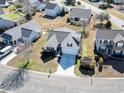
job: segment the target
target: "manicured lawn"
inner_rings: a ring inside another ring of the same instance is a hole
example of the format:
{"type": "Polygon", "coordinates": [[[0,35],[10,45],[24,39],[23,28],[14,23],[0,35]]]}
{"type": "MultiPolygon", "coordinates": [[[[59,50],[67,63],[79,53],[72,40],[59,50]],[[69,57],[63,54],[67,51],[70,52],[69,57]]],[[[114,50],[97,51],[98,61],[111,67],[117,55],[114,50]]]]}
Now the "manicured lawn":
{"type": "Polygon", "coordinates": [[[6,14],[4,15],[6,18],[13,19],[19,18],[24,15],[20,13],[14,13],[12,14],[6,14]]]}
{"type": "Polygon", "coordinates": [[[7,92],[1,91],[0,92],[1,93],[5,93],[7,92]]]}

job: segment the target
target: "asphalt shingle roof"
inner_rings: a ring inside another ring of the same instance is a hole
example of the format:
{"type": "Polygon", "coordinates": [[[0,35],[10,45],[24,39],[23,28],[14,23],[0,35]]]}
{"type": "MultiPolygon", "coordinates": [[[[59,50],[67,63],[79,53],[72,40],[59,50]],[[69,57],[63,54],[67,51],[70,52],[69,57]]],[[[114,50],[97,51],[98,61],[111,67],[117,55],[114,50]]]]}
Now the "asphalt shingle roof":
{"type": "MultiPolygon", "coordinates": [[[[49,31],[48,40],[47,40],[47,43],[45,44],[45,47],[50,45],[50,43],[48,43],[49,42],[49,39],[51,43],[53,43],[54,42],[55,43],[55,47],[56,47],[56,44],[59,44],[62,43],[63,41],[65,42],[66,40],[65,39],[67,39],[68,42],[72,42],[73,41],[76,45],[79,46],[79,40],[81,38],[81,34],[80,33],[77,33],[70,29],[70,28],[63,27],[63,28],[57,28],[49,31]],[[57,38],[53,38],[53,36],[57,38]],[[79,37],[77,38],[77,36],[79,37]],[[51,39],[52,37],[53,39],[51,39]],[[55,40],[55,39],[57,39],[55,40]],[[75,34],[75,35],[74,35],[75,34]],[[69,41],[70,40],[70,41],[69,41]]],[[[51,44],[52,45],[52,44],[51,44]]]]}
{"type": "Polygon", "coordinates": [[[99,39],[103,39],[112,40],[116,42],[121,41],[119,40],[124,40],[124,31],[120,30],[108,30],[102,29],[104,30],[100,29],[97,29],[97,33],[96,33],[98,37],[99,35],[99,39]]]}
{"type": "Polygon", "coordinates": [[[70,17],[74,17],[83,18],[89,18],[91,15],[91,9],[87,9],[79,8],[72,8],[70,12],[70,17]]]}
{"type": "Polygon", "coordinates": [[[6,2],[6,0],[0,0],[0,4],[5,4],[6,2]]]}
{"type": "Polygon", "coordinates": [[[46,8],[47,9],[55,10],[53,9],[58,5],[55,3],[47,3],[46,8]]]}
{"type": "Polygon", "coordinates": [[[10,39],[10,36],[11,36],[12,39],[14,40],[17,40],[23,36],[23,37],[26,37],[27,38],[30,37],[31,34],[32,34],[32,31],[34,31],[34,32],[41,32],[41,29],[43,29],[40,27],[40,25],[33,21],[30,21],[19,26],[17,26],[6,31],[3,34],[1,34],[1,37],[6,38],[6,39],[10,39]],[[10,36],[9,35],[10,35],[10,36]]]}

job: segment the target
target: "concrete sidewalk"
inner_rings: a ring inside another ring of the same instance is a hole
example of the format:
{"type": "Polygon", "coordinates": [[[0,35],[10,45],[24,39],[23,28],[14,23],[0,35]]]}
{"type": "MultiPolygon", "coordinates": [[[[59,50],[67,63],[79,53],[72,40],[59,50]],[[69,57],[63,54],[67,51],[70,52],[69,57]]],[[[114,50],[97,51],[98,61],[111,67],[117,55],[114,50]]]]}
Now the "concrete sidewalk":
{"type": "Polygon", "coordinates": [[[73,66],[65,70],[59,65],[58,68],[57,72],[54,73],[54,75],[69,76],[73,77],[72,76],[74,77],[75,76],[74,71],[74,67],[76,66],[73,66]]]}

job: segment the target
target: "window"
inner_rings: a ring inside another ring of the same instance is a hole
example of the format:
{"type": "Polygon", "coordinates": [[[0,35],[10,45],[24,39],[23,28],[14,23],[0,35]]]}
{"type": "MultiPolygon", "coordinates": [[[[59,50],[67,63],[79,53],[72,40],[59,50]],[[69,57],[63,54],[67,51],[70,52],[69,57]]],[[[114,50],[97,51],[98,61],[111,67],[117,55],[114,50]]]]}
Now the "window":
{"type": "Polygon", "coordinates": [[[71,43],[67,43],[67,47],[72,47],[73,44],[71,43]]]}
{"type": "Polygon", "coordinates": [[[75,21],[79,21],[80,19],[76,17],[75,20],[75,21]]]}
{"type": "Polygon", "coordinates": [[[123,43],[117,43],[117,47],[123,47],[123,43]]]}

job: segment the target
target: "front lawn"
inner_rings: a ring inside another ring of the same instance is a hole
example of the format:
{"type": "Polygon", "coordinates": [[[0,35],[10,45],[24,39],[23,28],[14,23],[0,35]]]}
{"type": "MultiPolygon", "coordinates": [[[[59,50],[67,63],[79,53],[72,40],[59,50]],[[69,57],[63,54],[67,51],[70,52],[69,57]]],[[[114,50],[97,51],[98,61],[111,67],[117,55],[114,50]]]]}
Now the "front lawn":
{"type": "Polygon", "coordinates": [[[22,16],[24,15],[21,13],[12,13],[10,14],[6,14],[3,16],[9,19],[16,19],[21,17],[22,16]]]}
{"type": "Polygon", "coordinates": [[[37,42],[33,44],[33,48],[32,49],[30,48],[26,50],[24,50],[24,52],[20,54],[9,62],[8,61],[8,65],[16,67],[20,67],[21,66],[27,62],[29,59],[29,64],[27,68],[31,70],[33,70],[43,72],[49,73],[50,70],[52,73],[53,73],[57,71],[58,64],[56,60],[56,58],[51,60],[47,62],[43,62],[41,58],[41,54],[40,54],[42,50],[42,48],[45,42],[46,42],[47,36],[49,34],[46,34],[42,36],[37,42]]]}
{"type": "Polygon", "coordinates": [[[1,93],[5,93],[7,92],[1,91],[0,92],[1,93]]]}
{"type": "Polygon", "coordinates": [[[87,44],[86,39],[83,39],[82,42],[82,56],[84,57],[88,56],[87,52],[88,52],[87,48],[87,44]]]}

